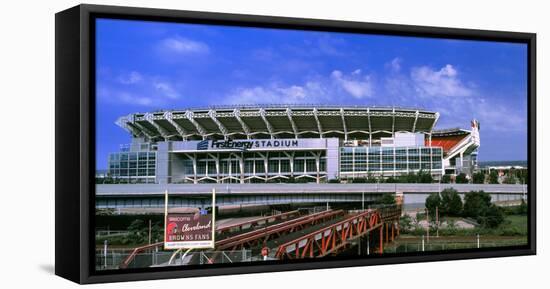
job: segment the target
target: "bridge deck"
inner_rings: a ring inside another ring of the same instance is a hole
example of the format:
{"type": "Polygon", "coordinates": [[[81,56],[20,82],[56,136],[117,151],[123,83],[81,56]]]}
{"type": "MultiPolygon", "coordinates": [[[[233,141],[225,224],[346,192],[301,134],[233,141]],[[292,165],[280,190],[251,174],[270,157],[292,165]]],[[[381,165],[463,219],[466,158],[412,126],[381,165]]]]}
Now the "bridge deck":
{"type": "MultiPolygon", "coordinates": [[[[341,216],[334,219],[329,220],[306,228],[302,230],[297,231],[272,240],[267,242],[266,246],[270,249],[270,253],[273,254],[275,253],[278,246],[280,245],[296,239],[313,232],[336,223],[343,220],[348,216],[341,216]]],[[[261,245],[257,248],[258,252],[261,248],[261,245]]],[[[254,252],[254,248],[252,251],[254,252]]]]}

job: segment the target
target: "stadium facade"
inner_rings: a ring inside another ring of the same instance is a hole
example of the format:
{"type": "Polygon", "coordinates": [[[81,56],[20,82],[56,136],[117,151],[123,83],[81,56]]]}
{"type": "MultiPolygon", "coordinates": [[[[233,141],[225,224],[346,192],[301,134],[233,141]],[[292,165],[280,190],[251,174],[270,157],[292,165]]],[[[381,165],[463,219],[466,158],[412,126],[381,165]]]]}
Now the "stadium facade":
{"type": "Polygon", "coordinates": [[[421,171],[428,172],[437,178],[444,174],[472,173],[477,163],[477,151],[480,145],[479,124],[475,119],[471,123],[471,130],[458,129],[434,130],[440,113],[417,109],[390,107],[258,105],[247,106],[217,107],[133,114],[119,118],[116,123],[131,135],[131,144],[121,146],[121,151],[109,154],[108,175],[120,183],[228,183],[299,182],[304,181],[322,183],[333,179],[348,180],[353,178],[398,176],[421,171]]]}

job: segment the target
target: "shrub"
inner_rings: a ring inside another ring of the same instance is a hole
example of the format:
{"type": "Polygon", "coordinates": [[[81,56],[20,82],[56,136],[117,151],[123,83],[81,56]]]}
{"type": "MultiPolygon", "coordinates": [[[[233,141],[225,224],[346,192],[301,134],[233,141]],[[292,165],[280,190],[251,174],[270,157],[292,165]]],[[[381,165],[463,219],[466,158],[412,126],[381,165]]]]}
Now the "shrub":
{"type": "Polygon", "coordinates": [[[500,208],[492,204],[491,204],[484,215],[480,216],[477,219],[479,224],[480,223],[483,227],[490,228],[495,228],[499,226],[504,220],[504,214],[500,208]]]}
{"type": "Polygon", "coordinates": [[[485,174],[482,172],[478,172],[473,175],[473,179],[472,180],[474,184],[483,184],[485,181],[485,174]]]}
{"type": "Polygon", "coordinates": [[[447,188],[449,189],[444,189],[441,193],[441,203],[440,214],[443,215],[453,216],[457,216],[461,215],[463,209],[463,205],[462,200],[456,190],[452,188],[447,188]]]}
{"type": "Polygon", "coordinates": [[[492,184],[499,184],[498,179],[498,173],[494,170],[492,170],[489,175],[489,183],[492,184]]]}
{"type": "Polygon", "coordinates": [[[516,184],[517,182],[517,178],[513,175],[511,173],[505,178],[504,183],[507,184],[516,184]]]}
{"type": "Polygon", "coordinates": [[[408,232],[412,230],[413,229],[412,218],[408,215],[404,215],[400,218],[399,223],[400,229],[404,232],[408,232]]]}
{"type": "Polygon", "coordinates": [[[436,207],[441,208],[441,199],[438,193],[434,193],[432,194],[426,198],[425,205],[425,206],[428,210],[429,215],[432,217],[436,216],[435,215],[436,207]]]}
{"type": "Polygon", "coordinates": [[[447,174],[446,174],[442,176],[441,179],[441,183],[451,183],[451,176],[447,174]]]}
{"type": "Polygon", "coordinates": [[[463,216],[468,217],[474,218],[482,227],[489,228],[495,228],[499,226],[504,220],[504,213],[502,209],[498,207],[491,203],[491,196],[483,191],[479,191],[477,192],[473,191],[466,194],[465,197],[463,212],[463,216]]]}
{"type": "Polygon", "coordinates": [[[385,194],[380,198],[380,202],[381,204],[390,205],[395,205],[396,203],[395,196],[392,194],[385,194]]]}
{"type": "Polygon", "coordinates": [[[468,183],[468,181],[466,177],[466,174],[462,173],[460,173],[460,174],[456,176],[455,182],[458,184],[463,183],[468,183]]]}

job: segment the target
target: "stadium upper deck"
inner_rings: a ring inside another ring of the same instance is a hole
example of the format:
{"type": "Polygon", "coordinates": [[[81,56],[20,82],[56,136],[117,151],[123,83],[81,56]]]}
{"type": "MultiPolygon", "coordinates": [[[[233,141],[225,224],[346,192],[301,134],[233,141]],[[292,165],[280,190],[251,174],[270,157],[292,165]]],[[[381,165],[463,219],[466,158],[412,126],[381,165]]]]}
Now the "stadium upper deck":
{"type": "Polygon", "coordinates": [[[118,119],[117,124],[125,129],[135,137],[144,137],[151,141],[166,140],[229,139],[296,138],[329,138],[333,137],[346,140],[378,138],[391,135],[396,132],[403,132],[422,133],[430,135],[439,117],[439,113],[418,109],[390,107],[344,106],[282,105],[265,105],[263,106],[230,106],[131,114],[118,119]]]}

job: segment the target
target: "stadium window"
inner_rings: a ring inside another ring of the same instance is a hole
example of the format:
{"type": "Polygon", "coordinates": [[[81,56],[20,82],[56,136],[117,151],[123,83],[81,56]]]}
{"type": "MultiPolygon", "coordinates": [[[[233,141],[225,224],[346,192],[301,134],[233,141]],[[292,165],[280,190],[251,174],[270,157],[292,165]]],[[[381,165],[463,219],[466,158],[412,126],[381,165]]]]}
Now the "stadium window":
{"type": "Polygon", "coordinates": [[[286,159],[284,159],[280,161],[281,171],[283,173],[289,173],[290,171],[290,160],[286,159]]]}
{"type": "Polygon", "coordinates": [[[369,172],[373,172],[380,171],[380,164],[378,163],[372,163],[374,164],[369,163],[368,170],[369,172]]]}
{"type": "Polygon", "coordinates": [[[237,160],[232,160],[230,161],[231,167],[231,173],[234,174],[240,174],[240,170],[239,161],[237,160]]]}
{"type": "Polygon", "coordinates": [[[325,158],[321,158],[320,161],[320,171],[322,172],[326,171],[326,160],[325,158]]]}
{"type": "Polygon", "coordinates": [[[208,162],[208,174],[211,175],[216,175],[216,163],[214,162],[208,162]]]}
{"type": "Polygon", "coordinates": [[[206,162],[202,161],[199,161],[197,164],[197,174],[200,175],[205,175],[206,173],[206,162]]]}
{"type": "Polygon", "coordinates": [[[135,153],[131,152],[133,153],[128,153],[129,159],[130,161],[134,161],[137,160],[137,153],[135,153]]]}
{"type": "Polygon", "coordinates": [[[279,171],[279,161],[277,160],[269,160],[268,167],[269,174],[270,173],[278,173],[279,171]]]}
{"type": "Polygon", "coordinates": [[[294,172],[299,173],[303,172],[304,170],[304,160],[302,159],[295,159],[294,162],[294,172]]]}
{"type": "Polygon", "coordinates": [[[382,170],[385,171],[390,171],[394,170],[394,164],[392,163],[386,163],[382,164],[382,170]]]}
{"type": "Polygon", "coordinates": [[[309,172],[315,172],[317,171],[316,164],[316,160],[312,159],[307,159],[306,162],[306,171],[309,172]]]}
{"type": "Polygon", "coordinates": [[[139,152],[138,156],[138,160],[147,160],[148,156],[148,153],[146,152],[139,152]]]}
{"type": "Polygon", "coordinates": [[[264,161],[262,160],[255,160],[255,170],[256,174],[265,174],[265,170],[264,161]]]}
{"type": "Polygon", "coordinates": [[[246,173],[250,174],[253,173],[254,161],[252,160],[245,160],[244,166],[245,172],[246,173]]]}

